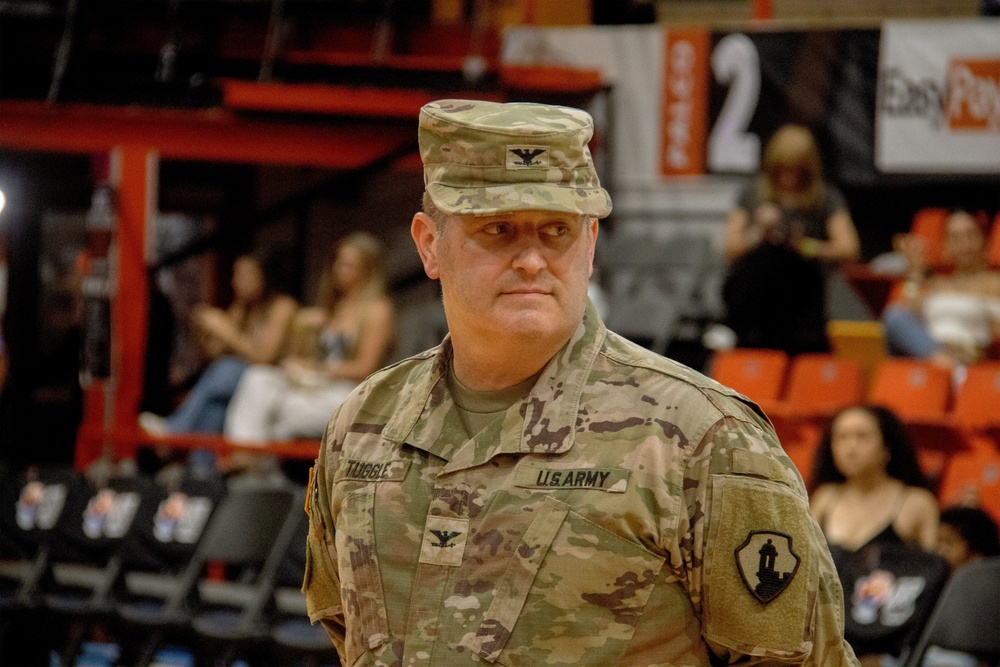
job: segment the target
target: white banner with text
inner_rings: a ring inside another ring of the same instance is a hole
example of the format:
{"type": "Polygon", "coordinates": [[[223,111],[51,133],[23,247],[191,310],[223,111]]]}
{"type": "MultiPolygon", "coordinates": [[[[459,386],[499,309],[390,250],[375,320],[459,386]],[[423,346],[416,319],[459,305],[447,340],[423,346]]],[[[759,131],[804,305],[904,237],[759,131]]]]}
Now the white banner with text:
{"type": "Polygon", "coordinates": [[[933,173],[1000,173],[1000,20],[984,18],[976,20],[934,21],[889,21],[883,25],[881,36],[876,111],[876,166],[884,172],[933,173]]]}

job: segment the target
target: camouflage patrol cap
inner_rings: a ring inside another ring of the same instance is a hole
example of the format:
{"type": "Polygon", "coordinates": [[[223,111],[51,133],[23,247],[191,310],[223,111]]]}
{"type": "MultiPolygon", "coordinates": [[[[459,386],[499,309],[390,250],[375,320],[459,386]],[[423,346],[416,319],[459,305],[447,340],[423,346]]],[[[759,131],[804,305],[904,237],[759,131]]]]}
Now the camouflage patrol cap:
{"type": "Polygon", "coordinates": [[[502,103],[454,99],[429,102],[420,111],[418,135],[426,191],[435,205],[445,214],[482,215],[514,210],[547,210],[568,212],[602,218],[611,212],[611,199],[600,184],[588,146],[593,133],[593,119],[583,110],[560,106],[523,103],[502,103]]]}

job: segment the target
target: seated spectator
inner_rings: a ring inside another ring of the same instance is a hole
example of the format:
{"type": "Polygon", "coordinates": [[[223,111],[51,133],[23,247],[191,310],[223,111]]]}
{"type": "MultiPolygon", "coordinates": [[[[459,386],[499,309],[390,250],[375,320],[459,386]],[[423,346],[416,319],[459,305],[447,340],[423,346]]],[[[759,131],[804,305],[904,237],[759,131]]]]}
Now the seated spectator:
{"type": "Polygon", "coordinates": [[[838,411],[825,430],[815,460],[811,482],[811,507],[828,542],[845,593],[845,637],[858,655],[862,665],[877,665],[887,656],[898,656],[920,632],[947,578],[949,569],[945,561],[929,551],[936,543],[938,512],[936,499],[928,489],[904,424],[888,409],[877,406],[854,406],[838,411]]]}
{"type": "Polygon", "coordinates": [[[255,366],[247,370],[230,405],[225,422],[225,435],[236,442],[257,443],[301,437],[320,438],[334,411],[358,383],[386,362],[394,340],[394,317],[392,304],[386,293],[381,243],[370,234],[359,232],[345,237],[336,247],[335,258],[323,280],[319,298],[320,306],[304,309],[296,316],[297,343],[279,367],[255,366]]]}
{"type": "Polygon", "coordinates": [[[176,410],[166,418],[146,411],[140,415],[140,426],[151,434],[192,433],[223,434],[227,406],[245,370],[252,364],[274,364],[280,359],[288,341],[290,324],[299,305],[291,296],[278,293],[272,288],[272,276],[268,275],[268,261],[260,256],[244,254],[234,260],[232,275],[233,301],[226,310],[206,304],[196,306],[192,315],[192,323],[197,332],[204,354],[211,361],[176,410]]]}
{"type": "Polygon", "coordinates": [[[811,507],[830,544],[854,551],[873,541],[904,541],[932,550],[935,545],[938,516],[937,502],[927,485],[905,426],[893,412],[881,406],[853,406],[841,410],[832,418],[823,434],[815,459],[811,480],[811,507]]]}
{"type": "Polygon", "coordinates": [[[902,301],[888,306],[882,316],[889,354],[928,359],[948,368],[967,366],[986,357],[988,349],[1000,332],[1000,273],[989,268],[986,258],[985,234],[982,223],[967,211],[957,210],[947,219],[944,252],[953,269],[928,276],[923,260],[924,244],[922,239],[911,236],[903,237],[897,244],[908,265],[902,301]]]}
{"type": "Polygon", "coordinates": [[[976,560],[1000,555],[1000,532],[997,524],[987,512],[977,507],[951,506],[941,511],[937,537],[936,552],[948,561],[953,571],[966,564],[976,560]]]}
{"type": "Polygon", "coordinates": [[[786,124],[776,132],[764,150],[761,174],[744,188],[729,215],[723,248],[730,265],[722,294],[727,313],[726,324],[734,332],[738,346],[780,349],[792,354],[828,351],[826,302],[828,281],[832,279],[840,263],[858,259],[859,240],[844,198],[835,186],[824,181],[819,152],[813,135],[806,127],[786,124]]]}

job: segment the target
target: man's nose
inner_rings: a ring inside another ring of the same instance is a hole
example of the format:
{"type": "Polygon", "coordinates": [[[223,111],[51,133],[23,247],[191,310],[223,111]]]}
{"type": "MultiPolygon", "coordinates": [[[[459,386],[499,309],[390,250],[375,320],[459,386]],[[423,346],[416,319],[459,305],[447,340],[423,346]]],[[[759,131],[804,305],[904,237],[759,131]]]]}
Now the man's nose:
{"type": "Polygon", "coordinates": [[[534,274],[544,269],[547,263],[539,243],[537,242],[527,241],[519,245],[512,263],[514,269],[526,272],[530,274],[534,274]]]}

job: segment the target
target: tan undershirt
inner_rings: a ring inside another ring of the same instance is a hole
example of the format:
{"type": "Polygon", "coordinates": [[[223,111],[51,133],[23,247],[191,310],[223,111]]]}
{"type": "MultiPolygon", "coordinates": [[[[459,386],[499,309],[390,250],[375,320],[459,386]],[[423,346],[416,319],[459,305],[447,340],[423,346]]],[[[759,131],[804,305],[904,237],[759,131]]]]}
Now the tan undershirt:
{"type": "Polygon", "coordinates": [[[448,387],[464,424],[468,437],[473,437],[496,420],[502,417],[506,410],[529,394],[542,371],[513,386],[493,391],[476,391],[464,386],[457,378],[451,366],[448,375],[448,387]]]}

